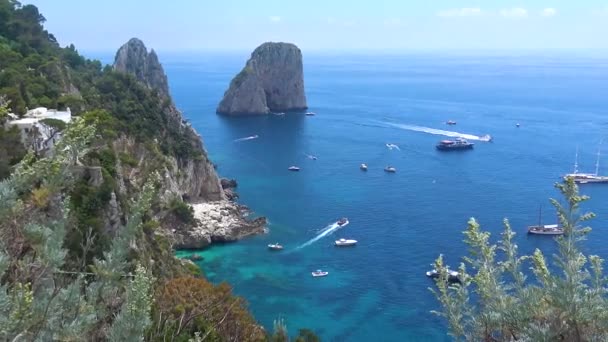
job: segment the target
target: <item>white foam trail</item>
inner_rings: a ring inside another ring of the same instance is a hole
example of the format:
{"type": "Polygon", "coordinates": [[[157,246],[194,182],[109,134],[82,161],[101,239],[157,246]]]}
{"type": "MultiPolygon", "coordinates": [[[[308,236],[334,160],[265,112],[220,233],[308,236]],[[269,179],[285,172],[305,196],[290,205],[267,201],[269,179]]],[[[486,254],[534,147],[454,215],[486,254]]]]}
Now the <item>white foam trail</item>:
{"type": "Polygon", "coordinates": [[[256,139],[260,136],[256,135],[251,136],[237,139],[234,140],[234,142],[238,142],[250,140],[256,139]]]}
{"type": "Polygon", "coordinates": [[[387,143],[386,146],[391,150],[393,150],[395,148],[400,151],[400,149],[398,145],[390,143],[387,143]]]}
{"type": "Polygon", "coordinates": [[[336,223],[331,224],[322,229],[322,231],[315,237],[301,245],[296,248],[296,250],[298,250],[310,245],[322,238],[326,236],[331,234],[345,225],[341,226],[336,222],[336,223]]]}
{"type": "Polygon", "coordinates": [[[469,140],[483,140],[483,137],[475,135],[463,133],[452,131],[443,130],[420,126],[403,124],[387,123],[385,122],[387,125],[398,128],[406,130],[421,132],[437,135],[441,135],[451,137],[457,137],[469,140]]]}

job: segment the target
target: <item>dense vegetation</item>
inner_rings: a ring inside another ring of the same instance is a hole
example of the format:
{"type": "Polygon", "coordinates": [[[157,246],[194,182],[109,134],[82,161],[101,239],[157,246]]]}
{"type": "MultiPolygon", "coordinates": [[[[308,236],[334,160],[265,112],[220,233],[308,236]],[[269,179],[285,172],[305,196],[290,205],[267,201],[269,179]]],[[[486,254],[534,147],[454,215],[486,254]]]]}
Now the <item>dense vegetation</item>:
{"type": "Polygon", "coordinates": [[[580,214],[580,204],[589,198],[578,193],[578,187],[571,178],[564,183],[556,185],[568,203],[563,207],[557,200],[551,200],[557,211],[560,223],[564,227],[565,235],[557,238],[558,254],[554,256],[554,264],[548,263],[541,251],[537,249],[532,255],[518,256],[514,234],[506,220],[502,240],[495,244],[490,244],[490,234],[481,230],[479,224],[472,218],[465,233],[466,242],[470,247],[470,257],[465,258],[466,264],[474,273],[470,273],[464,263],[459,267],[462,284],[448,285],[446,268],[441,257],[435,263],[441,274],[435,292],[444,309],[438,314],[446,318],[449,324],[451,334],[456,340],[473,341],[608,341],[608,314],[607,279],[603,273],[603,261],[599,256],[582,254],[580,245],[591,229],[582,225],[595,215],[591,213],[580,214]],[[534,278],[529,281],[522,270],[526,265],[530,265],[534,278]]]}
{"type": "MultiPolygon", "coordinates": [[[[34,340],[189,341],[289,341],[283,325],[275,335],[268,335],[251,316],[243,299],[233,295],[227,283],[215,286],[200,276],[200,270],[193,264],[180,261],[174,257],[170,242],[158,220],[159,211],[168,211],[186,223],[193,220],[191,208],[179,199],[163,204],[157,194],[160,182],[157,172],[170,156],[179,160],[200,157],[199,138],[184,126],[169,99],[160,97],[130,75],[119,73],[81,56],[73,45],[63,48],[42,25],[45,20],[35,6],[21,4],[13,0],[0,0],[0,125],[4,125],[8,111],[22,116],[27,109],[39,106],[62,109],[69,107],[78,117],[66,127],[61,123],[51,120],[47,124],[63,132],[63,137],[51,155],[27,154],[19,139],[20,131],[0,129],[0,340],[34,340]],[[137,142],[137,148],[146,149],[148,158],[144,168],[128,152],[115,150],[114,143],[120,139],[137,142]],[[131,188],[121,189],[120,178],[129,171],[137,171],[138,182],[130,182],[131,188]],[[113,200],[119,213],[118,221],[108,227],[106,214],[113,200]]],[[[316,336],[304,329],[297,341],[316,341],[316,336]]]]}

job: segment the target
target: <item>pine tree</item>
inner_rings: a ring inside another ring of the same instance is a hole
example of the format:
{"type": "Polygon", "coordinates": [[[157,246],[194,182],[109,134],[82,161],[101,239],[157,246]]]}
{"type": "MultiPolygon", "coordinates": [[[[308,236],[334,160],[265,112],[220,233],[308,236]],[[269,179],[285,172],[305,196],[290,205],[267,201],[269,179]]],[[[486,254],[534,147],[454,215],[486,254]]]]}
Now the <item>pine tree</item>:
{"type": "Polygon", "coordinates": [[[551,199],[566,234],[557,238],[558,252],[554,257],[554,265],[549,265],[543,253],[538,249],[531,255],[518,256],[517,247],[509,222],[505,219],[502,239],[496,244],[490,244],[490,233],[482,231],[475,220],[471,219],[465,232],[466,242],[470,248],[470,254],[459,267],[461,284],[447,284],[448,274],[441,255],[435,263],[440,275],[436,282],[437,287],[433,290],[443,309],[435,313],[447,319],[450,334],[456,341],[608,341],[608,309],[606,279],[603,274],[603,260],[595,255],[587,256],[581,252],[580,246],[591,229],[584,224],[594,217],[593,213],[580,213],[582,203],[588,200],[588,196],[580,195],[573,179],[567,179],[564,183],[555,185],[567,202],[564,207],[556,200],[551,199]],[[529,281],[521,268],[529,264],[536,281],[529,281]]]}

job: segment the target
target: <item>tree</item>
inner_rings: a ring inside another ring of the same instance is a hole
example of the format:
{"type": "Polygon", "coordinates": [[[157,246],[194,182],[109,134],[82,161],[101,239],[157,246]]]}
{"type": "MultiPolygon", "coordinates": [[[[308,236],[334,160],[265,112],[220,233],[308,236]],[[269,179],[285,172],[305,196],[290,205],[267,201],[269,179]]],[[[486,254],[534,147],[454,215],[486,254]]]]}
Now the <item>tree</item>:
{"type": "Polygon", "coordinates": [[[465,232],[466,242],[470,248],[470,254],[459,267],[461,284],[448,285],[448,275],[441,256],[435,262],[440,275],[436,282],[437,288],[433,289],[443,309],[435,313],[447,319],[450,334],[457,340],[478,341],[608,341],[608,309],[606,279],[603,274],[603,260],[595,255],[585,256],[579,246],[591,229],[582,225],[594,217],[593,213],[580,214],[580,205],[590,197],[579,194],[578,188],[573,179],[569,178],[564,183],[555,185],[567,202],[564,206],[552,198],[552,201],[566,235],[556,238],[558,252],[552,265],[548,264],[542,252],[537,249],[531,256],[518,256],[514,233],[506,219],[502,240],[495,244],[490,244],[490,233],[482,231],[475,220],[471,219],[465,232]],[[529,262],[535,281],[529,281],[521,268],[529,262]],[[475,270],[469,274],[467,266],[475,270]]]}
{"type": "Polygon", "coordinates": [[[145,268],[140,266],[134,267],[129,258],[133,243],[141,233],[141,221],[150,207],[155,191],[154,180],[144,186],[140,198],[134,202],[127,223],[114,238],[109,249],[105,251],[102,258],[94,260],[89,273],[68,268],[66,260],[68,252],[63,246],[71,219],[68,200],[60,198],[73,183],[73,160],[88,151],[87,146],[95,133],[94,126],[86,125],[83,119],[76,119],[66,130],[63,138],[52,156],[36,160],[31,154],[22,161],[9,178],[0,182],[0,339],[5,340],[56,340],[73,341],[82,340],[84,336],[104,336],[107,329],[109,339],[117,341],[142,339],[144,331],[150,323],[151,293],[152,280],[145,268]],[[41,198],[46,198],[45,205],[41,206],[41,198]]]}

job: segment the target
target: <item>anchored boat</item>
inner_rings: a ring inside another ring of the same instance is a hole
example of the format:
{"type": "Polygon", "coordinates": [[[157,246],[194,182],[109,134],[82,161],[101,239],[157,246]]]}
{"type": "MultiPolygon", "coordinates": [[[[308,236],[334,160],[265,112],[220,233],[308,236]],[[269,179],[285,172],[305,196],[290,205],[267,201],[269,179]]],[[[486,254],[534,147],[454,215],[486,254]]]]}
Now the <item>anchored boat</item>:
{"type": "Polygon", "coordinates": [[[278,243],[274,243],[276,244],[268,244],[268,249],[275,251],[283,250],[284,248],[283,246],[278,243]]]}
{"type": "Polygon", "coordinates": [[[327,271],[317,270],[315,271],[313,271],[312,274],[313,277],[323,277],[328,275],[328,273],[327,271]]]}
{"type": "MultiPolygon", "coordinates": [[[[448,266],[446,268],[448,275],[448,282],[460,282],[460,277],[459,272],[450,270],[448,266]]],[[[432,271],[427,271],[426,273],[427,277],[434,279],[438,278],[440,276],[439,272],[435,269],[430,270],[432,271]]]]}
{"type": "Polygon", "coordinates": [[[291,166],[287,169],[290,171],[300,171],[300,168],[296,166],[291,166]]]}
{"type": "Polygon", "coordinates": [[[368,169],[368,168],[367,164],[363,163],[360,165],[360,169],[363,171],[367,171],[368,169]]]}
{"type": "Polygon", "coordinates": [[[553,224],[545,225],[541,224],[542,220],[542,205],[539,209],[539,221],[537,225],[529,226],[528,229],[528,234],[545,235],[564,235],[564,229],[557,224],[553,224]]]}
{"type": "Polygon", "coordinates": [[[335,245],[340,247],[353,246],[357,244],[357,240],[351,239],[346,239],[342,238],[340,239],[335,241],[335,245]]]}
{"type": "Polygon", "coordinates": [[[599,167],[601,148],[601,142],[600,144],[600,148],[598,148],[595,173],[582,173],[578,171],[578,146],[576,151],[574,167],[573,173],[567,174],[563,176],[564,180],[571,178],[573,179],[575,183],[581,184],[594,183],[608,183],[608,176],[599,176],[599,167]]]}

